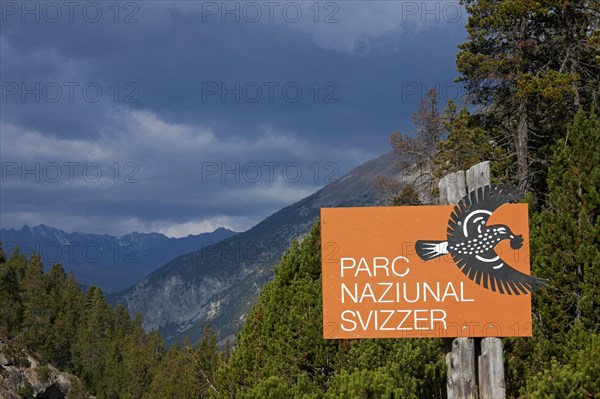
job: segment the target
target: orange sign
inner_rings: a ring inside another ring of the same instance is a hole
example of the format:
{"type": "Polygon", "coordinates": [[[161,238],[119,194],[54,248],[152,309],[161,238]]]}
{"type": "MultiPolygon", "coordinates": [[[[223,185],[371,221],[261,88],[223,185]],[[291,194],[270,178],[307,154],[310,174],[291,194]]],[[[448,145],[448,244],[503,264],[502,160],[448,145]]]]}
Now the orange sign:
{"type": "Polygon", "coordinates": [[[527,204],[497,204],[487,207],[469,203],[468,199],[462,206],[377,207],[365,208],[321,208],[322,273],[324,338],[383,338],[519,336],[531,336],[531,291],[544,284],[542,280],[529,276],[529,233],[527,204]]]}

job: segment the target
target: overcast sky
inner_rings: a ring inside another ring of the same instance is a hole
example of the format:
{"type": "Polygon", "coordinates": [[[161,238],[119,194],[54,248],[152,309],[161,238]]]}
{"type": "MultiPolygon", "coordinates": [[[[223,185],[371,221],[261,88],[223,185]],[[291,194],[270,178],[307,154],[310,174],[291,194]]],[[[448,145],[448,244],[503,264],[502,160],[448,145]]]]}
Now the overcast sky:
{"type": "Polygon", "coordinates": [[[466,12],[454,1],[239,2],[233,1],[42,2],[2,1],[1,5],[0,60],[1,87],[0,140],[1,173],[0,227],[12,228],[43,223],[68,231],[116,234],[157,231],[174,237],[206,232],[222,226],[238,231],[246,230],[273,212],[308,195],[367,160],[390,150],[389,137],[394,130],[413,131],[411,117],[428,88],[438,86],[443,101],[460,93],[455,66],[456,46],[465,39],[466,12]]]}

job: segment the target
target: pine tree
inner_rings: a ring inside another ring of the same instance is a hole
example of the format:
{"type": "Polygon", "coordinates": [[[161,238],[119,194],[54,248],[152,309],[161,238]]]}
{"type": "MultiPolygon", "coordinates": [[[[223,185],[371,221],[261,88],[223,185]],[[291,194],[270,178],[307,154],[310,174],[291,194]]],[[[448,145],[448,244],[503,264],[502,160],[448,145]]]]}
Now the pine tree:
{"type": "Polygon", "coordinates": [[[59,264],[55,264],[50,271],[45,277],[45,286],[49,323],[49,331],[45,338],[43,346],[39,349],[47,360],[58,365],[54,360],[58,360],[61,356],[61,352],[66,349],[63,341],[60,336],[62,333],[55,328],[61,309],[62,302],[61,298],[66,282],[67,277],[63,267],[59,264]]]}
{"type": "Polygon", "coordinates": [[[216,381],[216,374],[219,363],[219,357],[217,339],[217,335],[211,324],[207,324],[205,327],[202,338],[198,344],[196,350],[191,352],[196,362],[196,369],[200,383],[201,395],[206,398],[209,395],[213,395],[218,393],[215,387],[216,381]]]}
{"type": "Polygon", "coordinates": [[[581,111],[576,117],[566,139],[555,146],[553,160],[548,179],[549,193],[547,206],[533,221],[532,248],[534,269],[540,276],[550,280],[547,288],[542,293],[536,303],[543,332],[549,335],[562,335],[565,329],[576,320],[581,322],[588,328],[597,332],[600,328],[600,308],[597,303],[600,296],[600,225],[598,219],[600,212],[600,154],[597,150],[600,146],[600,125],[596,116],[586,117],[581,111]]]}
{"type": "Polygon", "coordinates": [[[142,319],[140,315],[136,315],[133,321],[130,319],[125,308],[119,305],[117,309],[126,324],[130,326],[128,333],[119,339],[123,342],[123,346],[121,354],[122,364],[119,383],[120,389],[120,393],[119,397],[125,399],[131,399],[142,398],[143,394],[149,390],[154,375],[157,370],[157,366],[164,352],[164,344],[157,342],[156,338],[160,339],[159,334],[146,335],[142,325],[142,319]],[[155,353],[158,349],[159,353],[155,353]]]}
{"type": "Polygon", "coordinates": [[[28,261],[25,255],[21,253],[18,246],[14,246],[13,252],[11,256],[6,263],[11,264],[14,269],[17,275],[17,279],[21,282],[25,275],[25,271],[27,267],[28,261]]]}
{"type": "Polygon", "coordinates": [[[500,182],[508,182],[510,169],[507,161],[508,155],[494,138],[482,125],[479,117],[472,115],[465,106],[459,110],[454,101],[449,100],[444,114],[443,121],[445,128],[448,133],[445,139],[437,143],[434,176],[439,179],[448,174],[461,170],[466,171],[472,166],[484,161],[491,161],[491,175],[500,182]]]}
{"type": "Polygon", "coordinates": [[[143,399],[196,399],[201,397],[200,383],[195,372],[195,358],[189,353],[190,344],[186,337],[182,350],[176,344],[169,349],[160,364],[147,392],[143,399]]]}
{"type": "Polygon", "coordinates": [[[469,38],[461,47],[457,59],[457,67],[466,86],[469,100],[481,109],[486,128],[497,136],[499,144],[504,145],[511,156],[519,186],[526,190],[530,188],[544,191],[545,175],[545,165],[548,158],[547,145],[564,136],[566,126],[580,106],[588,109],[598,96],[600,70],[594,60],[594,53],[590,37],[599,25],[598,3],[586,0],[565,2],[560,0],[508,1],[462,0],[470,15],[467,27],[469,38]]]}
{"type": "Polygon", "coordinates": [[[84,300],[84,296],[80,286],[75,279],[72,273],[70,273],[63,286],[59,296],[59,300],[58,313],[55,321],[52,326],[51,339],[53,343],[53,348],[50,354],[49,360],[56,366],[62,369],[74,371],[76,369],[77,360],[75,355],[77,342],[77,337],[79,322],[83,314],[84,300]]]}
{"type": "Polygon", "coordinates": [[[7,335],[17,335],[22,319],[22,312],[21,293],[19,276],[14,258],[6,261],[5,255],[0,245],[0,334],[7,335]]]}
{"type": "Polygon", "coordinates": [[[104,347],[107,342],[107,331],[111,325],[110,314],[102,292],[98,287],[89,287],[85,299],[85,307],[78,324],[76,340],[74,348],[77,366],[77,374],[81,377],[88,388],[94,393],[99,394],[98,390],[101,386],[103,382],[102,376],[105,371],[103,361],[103,351],[104,347]]]}
{"type": "Polygon", "coordinates": [[[580,111],[569,129],[568,137],[554,146],[554,153],[548,177],[549,194],[546,206],[532,217],[531,243],[532,265],[532,274],[549,279],[547,286],[533,295],[533,338],[529,340],[515,339],[505,341],[505,351],[508,365],[507,372],[507,389],[515,396],[519,394],[537,398],[558,398],[565,397],[582,398],[593,397],[599,393],[600,368],[592,355],[597,349],[599,321],[598,306],[600,275],[598,268],[600,233],[597,222],[600,205],[600,160],[596,149],[600,143],[600,125],[596,116],[587,117],[580,111]]]}
{"type": "Polygon", "coordinates": [[[45,280],[43,272],[43,267],[40,255],[35,252],[27,264],[22,284],[23,298],[23,335],[25,343],[29,346],[40,350],[43,346],[46,338],[50,333],[51,320],[49,299],[46,291],[45,280]]]}

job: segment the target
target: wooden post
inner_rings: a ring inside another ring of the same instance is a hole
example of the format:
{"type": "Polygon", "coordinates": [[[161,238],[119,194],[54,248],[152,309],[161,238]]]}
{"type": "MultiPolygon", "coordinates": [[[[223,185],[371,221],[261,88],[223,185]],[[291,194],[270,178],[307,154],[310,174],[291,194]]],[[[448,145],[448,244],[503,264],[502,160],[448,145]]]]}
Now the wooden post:
{"type": "Polygon", "coordinates": [[[478,361],[479,375],[480,399],[504,399],[506,396],[505,387],[503,349],[501,338],[491,337],[481,338],[481,349],[478,361]]]}
{"type": "MultiPolygon", "coordinates": [[[[502,343],[499,338],[488,337],[483,339],[463,338],[445,339],[447,378],[447,393],[448,399],[505,399],[504,367],[503,362],[502,343]]],[[[460,171],[447,175],[439,181],[440,204],[455,204],[468,193],[479,187],[490,184],[490,164],[486,161],[473,166],[466,172],[460,171]]]]}
{"type": "Polygon", "coordinates": [[[470,338],[445,339],[446,355],[447,383],[447,395],[448,399],[477,399],[476,363],[475,358],[475,348],[474,339],[470,338]]]}
{"type": "MultiPolygon", "coordinates": [[[[478,356],[478,379],[480,399],[505,399],[505,393],[504,358],[503,360],[502,342],[499,338],[491,337],[487,337],[476,341],[481,346],[477,348],[478,356]]],[[[490,163],[487,161],[472,166],[466,173],[466,182],[469,193],[477,188],[490,184],[490,163]]]]}
{"type": "Polygon", "coordinates": [[[486,161],[475,165],[468,169],[466,173],[466,181],[468,188],[469,192],[477,188],[489,185],[491,181],[490,176],[490,161],[486,161]]]}
{"type": "MultiPolygon", "coordinates": [[[[477,384],[474,340],[471,338],[448,338],[444,340],[446,355],[447,383],[447,395],[448,399],[477,399],[477,384]]],[[[455,204],[467,194],[464,170],[447,175],[439,181],[440,204],[455,204]]]]}
{"type": "MultiPolygon", "coordinates": [[[[443,184],[445,187],[446,196],[442,203],[442,198],[440,198],[440,203],[451,204],[455,204],[467,194],[467,189],[465,179],[465,171],[459,171],[446,175],[443,179],[443,184]]],[[[442,185],[442,181],[440,181],[440,185],[442,185]]],[[[440,188],[440,194],[442,191],[440,188]]]]}

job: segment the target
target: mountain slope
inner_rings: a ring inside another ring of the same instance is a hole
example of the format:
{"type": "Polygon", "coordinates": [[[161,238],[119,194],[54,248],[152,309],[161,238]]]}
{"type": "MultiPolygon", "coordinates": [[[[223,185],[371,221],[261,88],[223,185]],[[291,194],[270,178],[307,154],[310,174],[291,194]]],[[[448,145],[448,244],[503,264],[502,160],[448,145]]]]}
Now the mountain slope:
{"type": "Polygon", "coordinates": [[[19,246],[20,251],[29,256],[35,251],[41,254],[46,270],[56,263],[61,263],[68,272],[73,272],[78,280],[87,285],[95,285],[107,292],[120,291],[129,287],[156,269],[177,256],[197,250],[207,245],[219,242],[237,233],[221,227],[213,232],[179,238],[171,238],[159,233],[133,233],[118,237],[107,235],[76,233],[68,233],[49,226],[39,225],[34,227],[25,226],[21,229],[0,229],[0,241],[5,252],[11,254],[15,246],[19,246]]]}
{"type": "Polygon", "coordinates": [[[257,297],[259,290],[273,275],[273,268],[292,240],[300,238],[307,233],[318,217],[321,207],[335,207],[376,205],[381,203],[380,193],[375,186],[377,177],[396,175],[398,156],[394,153],[388,153],[360,165],[342,178],[304,199],[275,213],[249,230],[216,244],[174,259],[129,289],[117,296],[116,302],[124,304],[132,314],[140,312],[144,315],[145,329],[159,329],[167,342],[179,341],[186,335],[194,341],[200,337],[205,322],[210,322],[224,337],[235,332],[257,297]]]}

